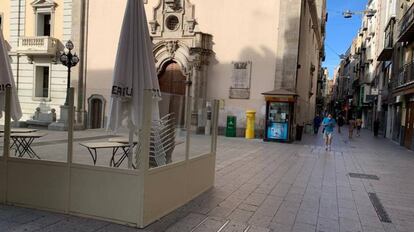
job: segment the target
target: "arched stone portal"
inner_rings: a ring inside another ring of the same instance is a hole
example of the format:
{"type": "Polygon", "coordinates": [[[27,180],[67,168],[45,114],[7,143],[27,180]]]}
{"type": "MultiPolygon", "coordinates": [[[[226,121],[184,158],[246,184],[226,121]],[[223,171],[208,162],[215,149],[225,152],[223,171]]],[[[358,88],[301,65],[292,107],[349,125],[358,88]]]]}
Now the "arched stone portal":
{"type": "MultiPolygon", "coordinates": [[[[159,78],[163,75],[165,71],[174,66],[176,75],[178,75],[178,67],[182,75],[180,78],[185,78],[185,95],[193,97],[194,99],[206,99],[207,89],[209,58],[213,54],[212,47],[212,35],[200,32],[199,31],[195,17],[195,6],[188,0],[159,0],[158,4],[153,11],[153,19],[149,23],[152,38],[154,45],[154,54],[159,78]]],[[[199,102],[196,100],[191,104],[192,118],[192,124],[196,124],[199,102]]]]}

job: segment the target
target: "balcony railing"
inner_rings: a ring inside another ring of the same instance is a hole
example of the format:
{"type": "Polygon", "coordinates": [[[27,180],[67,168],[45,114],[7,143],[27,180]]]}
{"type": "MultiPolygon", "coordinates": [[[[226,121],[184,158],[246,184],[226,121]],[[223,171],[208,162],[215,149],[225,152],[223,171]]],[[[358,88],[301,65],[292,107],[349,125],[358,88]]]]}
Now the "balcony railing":
{"type": "Polygon", "coordinates": [[[25,54],[29,56],[37,55],[56,56],[56,54],[58,50],[59,40],[56,39],[48,36],[42,36],[38,37],[20,37],[19,39],[18,50],[19,53],[25,54]]]}
{"type": "Polygon", "coordinates": [[[392,88],[395,89],[404,87],[410,84],[414,83],[414,60],[413,62],[406,64],[400,69],[398,75],[392,82],[392,88]]]}
{"type": "Polygon", "coordinates": [[[391,59],[392,57],[393,48],[394,44],[394,31],[395,19],[393,18],[391,19],[390,19],[388,24],[384,32],[385,33],[384,42],[384,46],[378,58],[378,61],[387,61],[391,59]]]}
{"type": "Polygon", "coordinates": [[[401,42],[411,41],[413,40],[414,32],[414,4],[412,4],[410,8],[409,8],[401,19],[399,23],[400,32],[398,41],[401,42]]]}

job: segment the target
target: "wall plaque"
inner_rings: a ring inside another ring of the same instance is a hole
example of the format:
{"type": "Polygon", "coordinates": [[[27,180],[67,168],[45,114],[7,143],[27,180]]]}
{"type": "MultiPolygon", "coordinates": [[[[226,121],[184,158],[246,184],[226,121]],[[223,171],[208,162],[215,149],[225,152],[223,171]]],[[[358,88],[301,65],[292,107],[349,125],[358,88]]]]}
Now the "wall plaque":
{"type": "Polygon", "coordinates": [[[250,61],[243,61],[241,62],[233,62],[232,80],[232,84],[230,88],[229,94],[229,98],[232,99],[250,99],[251,73],[252,62],[250,61]]]}

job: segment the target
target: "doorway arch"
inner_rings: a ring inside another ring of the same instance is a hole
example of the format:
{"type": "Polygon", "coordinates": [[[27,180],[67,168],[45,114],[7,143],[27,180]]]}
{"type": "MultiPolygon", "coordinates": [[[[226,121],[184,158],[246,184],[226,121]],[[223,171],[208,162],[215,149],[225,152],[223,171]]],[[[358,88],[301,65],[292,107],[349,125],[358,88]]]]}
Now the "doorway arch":
{"type": "Polygon", "coordinates": [[[106,102],[105,98],[101,95],[95,94],[88,98],[88,128],[93,129],[104,128],[105,126],[105,112],[106,102]]]}

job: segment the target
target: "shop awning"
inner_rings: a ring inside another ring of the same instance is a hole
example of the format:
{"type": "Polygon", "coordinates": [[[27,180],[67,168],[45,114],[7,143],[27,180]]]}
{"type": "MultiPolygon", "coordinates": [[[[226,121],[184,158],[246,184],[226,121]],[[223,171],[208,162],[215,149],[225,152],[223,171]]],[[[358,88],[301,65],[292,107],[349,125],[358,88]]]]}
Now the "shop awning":
{"type": "Polygon", "coordinates": [[[298,96],[298,94],[294,92],[284,89],[276,89],[271,91],[263,93],[262,94],[262,95],[269,96],[298,96]]]}

